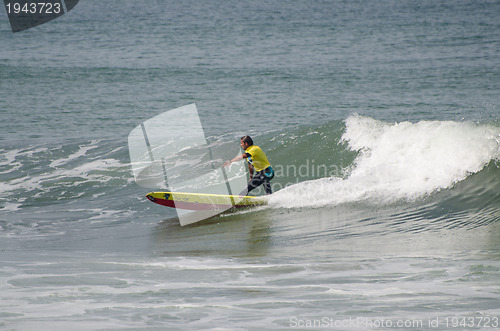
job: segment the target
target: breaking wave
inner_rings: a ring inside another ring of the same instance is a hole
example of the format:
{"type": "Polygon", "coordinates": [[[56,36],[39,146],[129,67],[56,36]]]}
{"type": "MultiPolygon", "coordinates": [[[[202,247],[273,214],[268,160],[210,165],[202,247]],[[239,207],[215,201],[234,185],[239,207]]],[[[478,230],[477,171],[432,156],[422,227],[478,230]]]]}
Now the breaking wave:
{"type": "MultiPolygon", "coordinates": [[[[335,175],[304,181],[288,186],[272,195],[270,199],[270,206],[285,208],[334,206],[339,204],[355,202],[364,202],[388,204],[403,201],[413,201],[427,197],[440,191],[454,188],[456,184],[482,171],[490,170],[493,182],[498,183],[500,152],[500,128],[494,125],[447,121],[432,121],[389,123],[358,115],[353,115],[346,119],[341,137],[338,141],[330,140],[318,153],[327,153],[332,150],[332,146],[344,146],[343,154],[350,151],[356,153],[354,160],[348,168],[345,176],[335,175]]],[[[480,186],[490,181],[482,179],[480,186]]],[[[303,151],[303,158],[311,157],[303,151]]]]}

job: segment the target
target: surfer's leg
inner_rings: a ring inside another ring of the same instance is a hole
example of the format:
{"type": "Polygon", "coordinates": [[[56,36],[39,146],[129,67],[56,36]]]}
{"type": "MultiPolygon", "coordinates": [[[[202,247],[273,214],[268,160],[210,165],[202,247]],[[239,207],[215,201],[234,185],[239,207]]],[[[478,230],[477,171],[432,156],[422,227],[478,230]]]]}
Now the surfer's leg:
{"type": "Polygon", "coordinates": [[[248,184],[247,189],[247,193],[251,191],[256,188],[262,184],[261,176],[254,176],[250,181],[248,184]]]}
{"type": "Polygon", "coordinates": [[[272,191],[270,181],[267,177],[264,181],[263,185],[265,190],[266,194],[272,194],[272,191]]]}
{"type": "Polygon", "coordinates": [[[270,185],[270,180],[274,178],[274,171],[270,165],[269,167],[264,170],[262,178],[263,178],[263,184],[266,194],[272,194],[271,183],[270,185]]]}
{"type": "Polygon", "coordinates": [[[262,172],[256,172],[249,182],[246,189],[241,192],[240,195],[246,195],[251,191],[259,186],[264,183],[264,180],[265,176],[263,176],[262,172]]]}

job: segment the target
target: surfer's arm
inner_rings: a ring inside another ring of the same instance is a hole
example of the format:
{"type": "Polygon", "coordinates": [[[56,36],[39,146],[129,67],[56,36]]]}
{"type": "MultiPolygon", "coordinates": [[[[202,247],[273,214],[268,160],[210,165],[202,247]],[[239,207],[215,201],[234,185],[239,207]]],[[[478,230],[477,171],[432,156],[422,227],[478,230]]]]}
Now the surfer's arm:
{"type": "Polygon", "coordinates": [[[233,159],[228,161],[223,164],[223,167],[227,167],[228,166],[233,162],[239,161],[243,159],[248,157],[249,156],[245,153],[240,155],[239,155],[234,158],[233,159]]]}

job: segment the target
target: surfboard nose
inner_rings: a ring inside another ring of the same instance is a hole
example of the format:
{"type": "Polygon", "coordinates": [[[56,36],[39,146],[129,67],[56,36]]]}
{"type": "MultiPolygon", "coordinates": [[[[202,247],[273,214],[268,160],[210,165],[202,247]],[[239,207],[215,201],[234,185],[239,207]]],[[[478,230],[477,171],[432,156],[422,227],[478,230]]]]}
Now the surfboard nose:
{"type": "Polygon", "coordinates": [[[156,203],[156,198],[153,198],[155,197],[151,194],[153,193],[148,193],[146,196],[149,200],[156,203]]]}

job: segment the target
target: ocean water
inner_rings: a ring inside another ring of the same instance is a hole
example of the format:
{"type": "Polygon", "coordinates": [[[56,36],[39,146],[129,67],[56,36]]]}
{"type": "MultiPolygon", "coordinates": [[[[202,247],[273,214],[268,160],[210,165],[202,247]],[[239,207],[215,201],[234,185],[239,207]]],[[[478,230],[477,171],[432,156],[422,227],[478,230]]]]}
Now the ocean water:
{"type": "Polygon", "coordinates": [[[86,0],[60,18],[24,32],[12,34],[5,10],[0,10],[0,329],[10,330],[286,330],[290,329],[381,330],[492,330],[500,327],[500,19],[499,1],[220,1],[86,0]],[[213,146],[239,145],[238,137],[248,133],[267,153],[276,172],[269,206],[228,213],[181,228],[174,211],[152,203],[144,197],[148,191],[134,183],[126,141],[131,129],[161,112],[195,102],[208,140],[213,146]]]}

